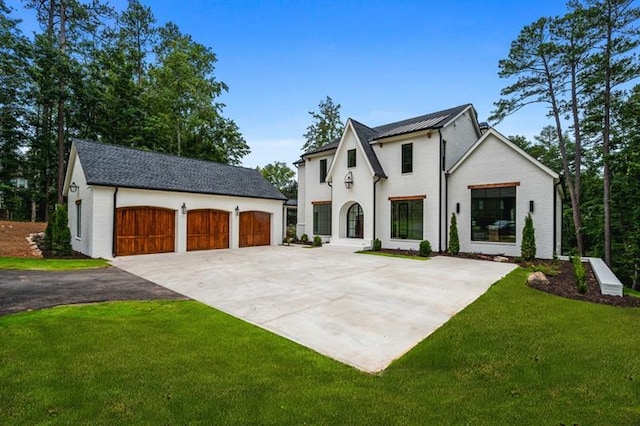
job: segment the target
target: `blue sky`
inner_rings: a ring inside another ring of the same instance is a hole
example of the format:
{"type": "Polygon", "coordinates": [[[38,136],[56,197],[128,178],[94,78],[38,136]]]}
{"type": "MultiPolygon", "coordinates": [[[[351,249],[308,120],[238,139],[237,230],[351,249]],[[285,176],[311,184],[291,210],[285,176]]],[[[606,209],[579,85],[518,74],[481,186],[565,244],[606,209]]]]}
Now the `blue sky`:
{"type": "MultiPolygon", "coordinates": [[[[197,41],[212,48],[218,57],[216,77],[229,86],[229,92],[221,97],[226,106],[224,115],[235,120],[253,152],[242,161],[245,166],[254,167],[276,161],[291,163],[299,158],[306,128],[312,122],[309,113],[328,95],[341,104],[342,120],[351,117],[371,126],[387,123],[467,103],[475,105],[481,121],[486,120],[506,81],[498,77],[498,61],[507,56],[511,41],[516,38],[522,27],[542,16],[564,14],[565,2],[560,0],[414,1],[331,1],[185,0],[141,0],[151,7],[159,25],[171,20],[197,41]]],[[[543,108],[533,106],[520,111],[495,127],[505,135],[522,134],[531,138],[549,123],[543,108]]],[[[126,6],[126,0],[110,1],[119,11],[126,6]]],[[[7,4],[17,9],[21,7],[18,0],[9,0],[7,4]]],[[[29,16],[22,11],[16,14],[29,20],[29,16]]]]}

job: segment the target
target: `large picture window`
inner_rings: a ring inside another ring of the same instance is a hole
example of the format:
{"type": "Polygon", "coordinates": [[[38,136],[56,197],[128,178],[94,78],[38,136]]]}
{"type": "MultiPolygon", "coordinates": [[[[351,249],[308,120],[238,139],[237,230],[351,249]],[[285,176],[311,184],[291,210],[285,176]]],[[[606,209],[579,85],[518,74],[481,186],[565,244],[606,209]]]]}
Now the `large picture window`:
{"type": "Polygon", "coordinates": [[[471,189],[471,239],[474,241],[485,241],[515,243],[516,239],[516,186],[511,187],[478,189],[471,189]]]}
{"type": "Polygon", "coordinates": [[[331,204],[314,204],[313,207],[313,231],[314,235],[331,235],[331,204]]]}
{"type": "Polygon", "coordinates": [[[423,199],[418,199],[414,200],[391,200],[391,238],[398,239],[423,240],[423,199]]]}

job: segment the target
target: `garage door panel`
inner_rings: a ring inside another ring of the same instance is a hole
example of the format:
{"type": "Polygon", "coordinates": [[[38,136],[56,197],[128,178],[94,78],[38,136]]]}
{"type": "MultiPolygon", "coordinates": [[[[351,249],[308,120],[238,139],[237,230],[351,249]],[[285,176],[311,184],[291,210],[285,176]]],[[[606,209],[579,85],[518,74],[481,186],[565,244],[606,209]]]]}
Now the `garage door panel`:
{"type": "Polygon", "coordinates": [[[240,223],[239,246],[242,247],[270,245],[271,226],[271,214],[267,212],[253,211],[248,211],[240,213],[240,223]]]}
{"type": "Polygon", "coordinates": [[[187,251],[218,249],[229,247],[229,212],[210,209],[197,209],[188,211],[187,216],[187,251]]]}
{"type": "Polygon", "coordinates": [[[175,251],[175,210],[144,206],[119,208],[116,212],[116,255],[125,255],[159,253],[175,251]]]}

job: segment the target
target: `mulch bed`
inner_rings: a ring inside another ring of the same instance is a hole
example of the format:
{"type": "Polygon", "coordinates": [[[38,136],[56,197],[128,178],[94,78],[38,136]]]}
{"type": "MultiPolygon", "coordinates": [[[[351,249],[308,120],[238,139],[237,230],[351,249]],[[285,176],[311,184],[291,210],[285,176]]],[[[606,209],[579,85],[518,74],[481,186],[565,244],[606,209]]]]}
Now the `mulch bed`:
{"type": "MultiPolygon", "coordinates": [[[[579,293],[577,286],[572,264],[568,261],[558,261],[559,273],[552,276],[547,274],[548,284],[527,284],[532,288],[566,298],[622,307],[640,307],[640,298],[624,295],[622,297],[606,295],[601,294],[599,284],[589,262],[584,263],[586,271],[587,285],[588,288],[585,294],[579,293]]],[[[470,259],[493,261],[496,256],[462,252],[455,256],[470,259]]],[[[553,269],[553,262],[549,260],[542,260],[538,259],[533,263],[521,262],[519,265],[527,269],[533,265],[546,265],[549,269],[553,269]]],[[[414,255],[418,255],[417,250],[383,249],[380,251],[392,254],[414,255]]],[[[514,257],[508,256],[501,256],[506,258],[511,263],[515,263],[514,257]]],[[[438,255],[450,256],[449,254],[443,253],[438,255]]]]}
{"type": "MultiPolygon", "coordinates": [[[[567,261],[559,261],[559,273],[553,276],[547,275],[549,284],[529,284],[530,287],[566,298],[622,307],[640,307],[640,298],[625,295],[621,297],[605,295],[601,294],[599,285],[589,263],[583,263],[587,272],[587,284],[588,288],[585,294],[579,293],[577,287],[572,263],[567,261]]],[[[551,265],[550,261],[539,261],[535,264],[543,264],[551,265]]],[[[520,266],[528,266],[525,263],[520,266]]]]}

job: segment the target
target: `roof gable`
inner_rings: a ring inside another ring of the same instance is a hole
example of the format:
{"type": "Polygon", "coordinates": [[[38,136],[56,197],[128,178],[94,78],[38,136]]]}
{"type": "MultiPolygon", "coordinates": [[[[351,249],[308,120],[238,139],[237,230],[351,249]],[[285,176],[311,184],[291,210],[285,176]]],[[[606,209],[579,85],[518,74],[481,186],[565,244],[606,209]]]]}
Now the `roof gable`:
{"type": "Polygon", "coordinates": [[[558,174],[534,158],[512,142],[503,135],[491,127],[484,135],[478,139],[456,163],[449,169],[448,173],[452,174],[464,163],[466,159],[473,155],[473,154],[490,136],[494,136],[501,142],[510,148],[537,167],[550,176],[555,179],[559,178],[558,174]]]}
{"type": "MultiPolygon", "coordinates": [[[[78,156],[82,164],[88,185],[108,186],[195,193],[269,199],[286,200],[286,198],[257,171],[253,169],[135,149],[85,140],[74,139],[69,164],[72,168],[75,163],[74,153],[78,156]]],[[[69,169],[66,176],[70,176],[69,169]]]]}
{"type": "MultiPolygon", "coordinates": [[[[372,175],[386,178],[387,177],[373,149],[369,143],[370,137],[374,132],[373,130],[362,124],[352,119],[348,119],[344,132],[336,148],[336,158],[341,151],[342,146],[344,146],[345,140],[348,133],[352,132],[364,155],[369,170],[372,175]]],[[[336,163],[335,158],[327,172],[327,180],[331,181],[336,163]]]]}

